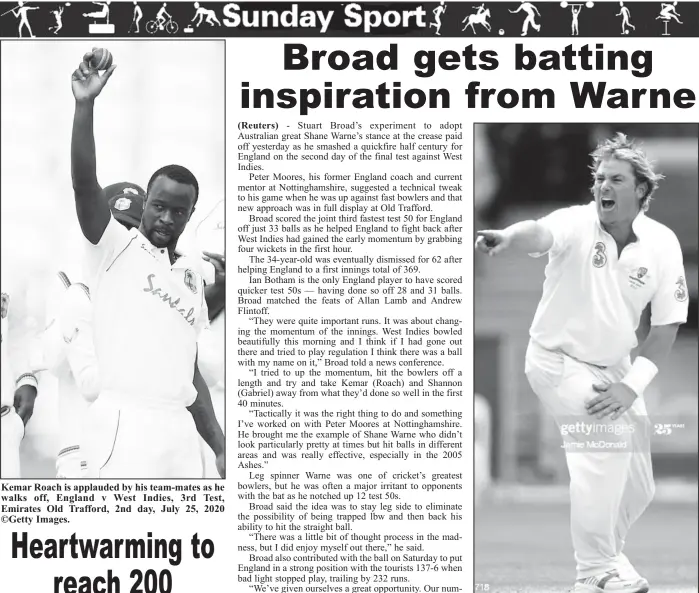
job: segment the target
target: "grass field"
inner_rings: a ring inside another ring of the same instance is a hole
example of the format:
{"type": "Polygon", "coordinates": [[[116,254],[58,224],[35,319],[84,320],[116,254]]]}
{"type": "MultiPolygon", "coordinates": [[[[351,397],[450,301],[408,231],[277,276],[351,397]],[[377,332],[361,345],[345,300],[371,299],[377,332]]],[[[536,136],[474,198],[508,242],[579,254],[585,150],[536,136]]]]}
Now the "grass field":
{"type": "MultiPolygon", "coordinates": [[[[571,587],[575,577],[575,569],[569,531],[569,510],[567,504],[487,503],[476,509],[475,530],[475,583],[489,585],[488,593],[563,593],[571,587]]],[[[625,552],[638,571],[650,581],[651,593],[697,593],[698,572],[697,515],[697,504],[679,504],[653,503],[630,532],[625,552]]]]}

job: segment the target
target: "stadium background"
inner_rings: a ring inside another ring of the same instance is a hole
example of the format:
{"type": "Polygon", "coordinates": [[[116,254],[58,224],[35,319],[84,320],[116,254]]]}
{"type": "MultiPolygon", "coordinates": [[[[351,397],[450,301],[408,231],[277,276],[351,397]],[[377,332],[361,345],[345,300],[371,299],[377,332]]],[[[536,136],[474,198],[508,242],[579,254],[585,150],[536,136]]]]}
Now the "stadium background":
{"type": "MultiPolygon", "coordinates": [[[[22,327],[11,326],[9,335],[18,337],[24,346],[44,328],[47,288],[56,271],[65,264],[75,267],[82,238],[75,213],[70,170],[70,139],[74,107],[69,77],[92,46],[89,41],[30,41],[2,42],[1,63],[1,259],[3,291],[10,293],[13,319],[23,319],[22,327]]],[[[220,41],[109,41],[117,69],[96,103],[95,127],[98,179],[102,185],[128,180],[145,188],[152,173],[162,165],[176,163],[190,168],[200,182],[200,197],[193,218],[179,245],[192,250],[208,239],[196,234],[198,224],[224,197],[224,114],[225,96],[224,43],[220,41]]],[[[55,477],[57,399],[55,382],[48,373],[39,373],[39,397],[21,449],[24,477],[55,477]]]]}
{"type": "MultiPolygon", "coordinates": [[[[676,232],[682,247],[690,297],[690,318],[680,331],[671,355],[645,396],[653,424],[672,425],[672,434],[656,435],[653,441],[654,469],[658,486],[656,501],[630,534],[630,557],[649,578],[654,591],[697,591],[697,365],[698,229],[698,126],[673,124],[477,124],[475,128],[475,229],[501,228],[520,220],[538,218],[554,209],[591,200],[590,154],[599,140],[620,131],[641,140],[657,171],[665,174],[648,214],[676,232]]],[[[571,584],[574,574],[568,524],[567,470],[555,422],[543,412],[523,373],[529,327],[540,297],[547,257],[537,259],[506,253],[495,258],[475,257],[474,381],[475,385],[475,476],[477,503],[475,514],[475,581],[490,586],[490,591],[554,591],[571,584]]]]}

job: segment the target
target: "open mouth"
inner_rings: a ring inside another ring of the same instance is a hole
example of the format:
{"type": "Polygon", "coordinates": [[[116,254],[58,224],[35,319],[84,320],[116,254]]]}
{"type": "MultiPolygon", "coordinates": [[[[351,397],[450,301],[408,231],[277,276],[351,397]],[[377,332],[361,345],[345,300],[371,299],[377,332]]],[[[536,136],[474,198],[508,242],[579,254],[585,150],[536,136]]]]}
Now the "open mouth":
{"type": "Polygon", "coordinates": [[[171,233],[165,231],[157,230],[156,229],[155,234],[162,239],[169,239],[171,235],[171,233]]]}
{"type": "Polygon", "coordinates": [[[615,204],[615,201],[611,199],[605,198],[601,198],[601,209],[604,211],[608,211],[614,208],[615,204]]]}

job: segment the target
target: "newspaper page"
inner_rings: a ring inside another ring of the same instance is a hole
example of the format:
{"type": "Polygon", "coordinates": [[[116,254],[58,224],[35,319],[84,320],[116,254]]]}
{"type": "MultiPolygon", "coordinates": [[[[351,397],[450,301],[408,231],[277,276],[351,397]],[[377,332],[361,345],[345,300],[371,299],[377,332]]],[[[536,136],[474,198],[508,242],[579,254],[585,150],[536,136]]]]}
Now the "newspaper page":
{"type": "Polygon", "coordinates": [[[75,593],[234,591],[262,593],[697,592],[697,317],[699,162],[698,2],[151,2],[0,2],[2,317],[2,373],[0,557],[4,590],[75,593]],[[226,290],[227,256],[234,276],[226,290]]]}

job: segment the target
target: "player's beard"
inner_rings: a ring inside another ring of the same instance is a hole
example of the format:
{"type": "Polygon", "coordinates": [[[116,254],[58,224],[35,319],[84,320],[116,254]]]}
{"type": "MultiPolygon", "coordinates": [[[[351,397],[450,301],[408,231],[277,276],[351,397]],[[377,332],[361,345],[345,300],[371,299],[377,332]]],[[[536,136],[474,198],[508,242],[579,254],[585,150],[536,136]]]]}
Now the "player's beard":
{"type": "Polygon", "coordinates": [[[161,248],[165,248],[170,246],[176,243],[177,239],[172,231],[166,231],[165,234],[161,234],[157,228],[152,228],[147,232],[147,237],[152,244],[157,247],[161,248]]]}

